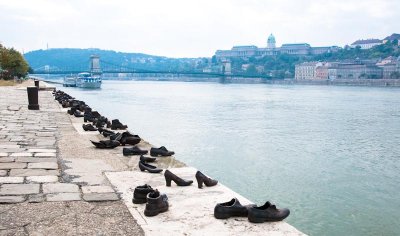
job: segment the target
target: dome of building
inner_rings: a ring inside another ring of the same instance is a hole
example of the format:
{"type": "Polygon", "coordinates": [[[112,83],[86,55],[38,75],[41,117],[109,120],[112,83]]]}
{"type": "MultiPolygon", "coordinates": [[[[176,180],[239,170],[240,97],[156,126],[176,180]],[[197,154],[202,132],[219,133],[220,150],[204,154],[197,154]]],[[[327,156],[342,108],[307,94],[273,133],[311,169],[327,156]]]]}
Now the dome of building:
{"type": "Polygon", "coordinates": [[[273,36],[272,32],[268,38],[267,43],[267,48],[275,48],[276,46],[276,41],[274,35],[273,36]]]}

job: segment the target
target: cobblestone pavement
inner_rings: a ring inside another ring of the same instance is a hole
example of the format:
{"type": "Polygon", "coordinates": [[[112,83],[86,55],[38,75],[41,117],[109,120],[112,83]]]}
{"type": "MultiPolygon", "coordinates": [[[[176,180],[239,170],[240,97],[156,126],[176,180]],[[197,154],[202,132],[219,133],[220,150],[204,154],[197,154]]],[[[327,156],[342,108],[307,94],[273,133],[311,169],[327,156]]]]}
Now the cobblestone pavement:
{"type": "MultiPolygon", "coordinates": [[[[134,228],[135,235],[143,234],[140,228],[119,199],[119,196],[104,177],[100,167],[90,171],[86,171],[85,165],[94,163],[81,163],[68,160],[68,153],[85,158],[93,153],[71,152],[70,148],[63,151],[59,144],[65,143],[68,147],[68,139],[76,139],[76,132],[69,136],[64,132],[73,130],[71,120],[54,100],[50,91],[39,91],[39,98],[40,110],[27,110],[27,93],[25,87],[0,87],[0,235],[27,235],[35,231],[39,235],[55,235],[58,230],[47,231],[46,227],[59,227],[60,232],[66,230],[62,235],[72,235],[89,233],[105,235],[126,235],[130,229],[134,228]],[[125,221],[126,227],[117,232],[111,231],[112,227],[105,227],[110,219],[117,224],[125,221]],[[66,219],[60,221],[58,216],[50,217],[46,216],[53,208],[66,219]],[[95,209],[105,209],[105,213],[99,213],[92,215],[85,211],[86,208],[95,209]],[[27,224],[24,212],[32,212],[32,219],[27,224]],[[95,228],[85,229],[85,223],[89,228],[91,223],[100,224],[95,228]],[[75,212],[70,211],[71,206],[76,206],[75,212]],[[91,217],[89,221],[77,219],[91,217]],[[80,174],[89,176],[82,180],[80,174]],[[97,175],[91,176],[95,170],[97,175]],[[85,206],[79,211],[81,205],[85,206]],[[103,214],[105,217],[98,217],[103,214]],[[9,212],[14,212],[12,216],[9,212]]],[[[116,169],[112,166],[104,170],[112,171],[116,169]]],[[[119,169],[125,166],[120,164],[119,169]]]]}

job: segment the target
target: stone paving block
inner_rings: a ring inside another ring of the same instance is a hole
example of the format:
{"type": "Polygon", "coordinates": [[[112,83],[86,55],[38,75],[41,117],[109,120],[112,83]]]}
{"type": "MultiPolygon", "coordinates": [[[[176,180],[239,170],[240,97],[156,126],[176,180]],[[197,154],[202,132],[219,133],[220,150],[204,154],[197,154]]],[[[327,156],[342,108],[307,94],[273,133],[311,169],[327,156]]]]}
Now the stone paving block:
{"type": "Polygon", "coordinates": [[[51,183],[49,184],[43,184],[43,193],[79,193],[79,186],[75,184],[65,183],[51,183]]]}
{"type": "Polygon", "coordinates": [[[23,137],[19,137],[15,138],[16,137],[12,138],[11,137],[10,142],[21,142],[27,140],[23,137]]]}
{"type": "Polygon", "coordinates": [[[55,136],[55,133],[53,132],[38,132],[37,131],[36,136],[41,137],[50,137],[55,136]]]}
{"type": "Polygon", "coordinates": [[[55,146],[55,141],[44,141],[40,142],[37,142],[36,145],[41,146],[55,146]]]}
{"type": "Polygon", "coordinates": [[[0,162],[3,162],[1,163],[6,162],[14,162],[15,158],[13,157],[0,157],[0,162]]]}
{"type": "Polygon", "coordinates": [[[58,169],[58,164],[55,162],[38,162],[34,163],[28,163],[28,169],[58,169]]]}
{"type": "Polygon", "coordinates": [[[19,148],[19,145],[13,144],[0,144],[0,149],[15,149],[19,148]]]}
{"type": "Polygon", "coordinates": [[[10,157],[31,157],[33,154],[29,152],[25,152],[27,153],[12,153],[11,152],[10,157]]]}
{"type": "Polygon", "coordinates": [[[7,170],[0,170],[0,176],[6,176],[7,174],[7,170]]]}
{"type": "Polygon", "coordinates": [[[11,153],[24,152],[25,150],[25,148],[8,148],[4,149],[0,149],[0,152],[6,152],[11,153]]]}
{"type": "Polygon", "coordinates": [[[7,157],[8,155],[8,153],[2,152],[0,153],[0,157],[7,157]]]}
{"type": "Polygon", "coordinates": [[[119,198],[117,194],[113,192],[114,193],[91,193],[83,194],[83,199],[86,201],[114,201],[119,200],[119,198]]]}
{"type": "Polygon", "coordinates": [[[0,163],[0,169],[21,169],[26,168],[27,164],[25,163],[20,163],[11,162],[7,163],[0,163]]]}
{"type": "Polygon", "coordinates": [[[39,183],[49,183],[58,182],[58,176],[28,176],[27,179],[28,182],[39,183]]]}
{"type": "Polygon", "coordinates": [[[29,149],[28,152],[43,153],[55,153],[56,151],[56,149],[29,149]]]}
{"type": "Polygon", "coordinates": [[[35,153],[34,156],[37,157],[56,157],[56,153],[35,153]]]}
{"type": "Polygon", "coordinates": [[[44,202],[46,198],[44,194],[35,194],[33,195],[29,195],[28,198],[28,200],[26,200],[30,203],[37,203],[44,202]]]}
{"type": "Polygon", "coordinates": [[[82,186],[82,193],[86,194],[87,193],[112,193],[115,191],[109,186],[82,186]]]}
{"type": "Polygon", "coordinates": [[[31,194],[35,194],[39,193],[40,189],[40,184],[2,184],[0,188],[0,195],[16,195],[31,194]]]}
{"type": "Polygon", "coordinates": [[[57,201],[79,201],[81,200],[80,193],[55,193],[51,194],[47,194],[46,198],[48,202],[57,201]]]}
{"type": "Polygon", "coordinates": [[[55,175],[59,176],[60,174],[59,170],[54,170],[36,169],[14,169],[10,170],[9,176],[40,176],[55,175]]]}
{"type": "Polygon", "coordinates": [[[24,177],[0,177],[0,184],[9,183],[7,184],[18,183],[23,183],[24,181],[24,177]]]}
{"type": "Polygon", "coordinates": [[[0,196],[0,203],[20,203],[25,201],[25,197],[20,195],[18,196],[0,196]]]}
{"type": "Polygon", "coordinates": [[[29,163],[38,162],[53,162],[57,163],[57,158],[51,158],[39,157],[41,158],[37,157],[17,157],[15,160],[15,162],[31,162],[29,163]]]}

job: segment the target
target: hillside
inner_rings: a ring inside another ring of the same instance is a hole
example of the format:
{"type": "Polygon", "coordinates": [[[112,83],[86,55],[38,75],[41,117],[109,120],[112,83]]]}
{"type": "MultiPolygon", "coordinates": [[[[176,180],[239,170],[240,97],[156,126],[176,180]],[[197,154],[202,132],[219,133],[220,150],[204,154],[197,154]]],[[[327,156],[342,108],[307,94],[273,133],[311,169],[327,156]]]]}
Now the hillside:
{"type": "Polygon", "coordinates": [[[89,66],[89,57],[94,54],[99,55],[102,63],[102,67],[110,67],[117,68],[121,67],[139,69],[159,71],[160,70],[165,70],[184,71],[202,69],[207,63],[209,59],[203,58],[170,58],[137,53],[126,53],[109,50],[93,49],[60,48],[58,49],[38,50],[29,52],[23,55],[33,69],[33,70],[41,68],[47,65],[53,68],[79,70],[86,70],[89,66]]]}

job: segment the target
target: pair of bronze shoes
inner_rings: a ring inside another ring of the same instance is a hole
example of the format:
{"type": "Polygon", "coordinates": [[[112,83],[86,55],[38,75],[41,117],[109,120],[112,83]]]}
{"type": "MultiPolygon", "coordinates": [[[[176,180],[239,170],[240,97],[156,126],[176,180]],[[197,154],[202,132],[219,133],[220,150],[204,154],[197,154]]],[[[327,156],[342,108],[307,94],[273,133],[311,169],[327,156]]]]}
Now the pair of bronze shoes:
{"type": "Polygon", "coordinates": [[[254,204],[246,205],[242,205],[237,198],[233,198],[233,199],[227,202],[217,204],[214,209],[214,217],[218,219],[226,219],[230,217],[248,217],[248,220],[253,223],[260,223],[267,222],[280,221],[288,217],[290,213],[289,209],[285,208],[279,209],[268,201],[263,205],[258,207],[258,206],[254,204]]]}
{"type": "MultiPolygon", "coordinates": [[[[164,175],[166,182],[166,186],[170,187],[171,186],[171,182],[173,181],[179,186],[188,186],[192,184],[194,182],[191,180],[185,180],[177,176],[170,171],[168,170],[166,170],[164,174],[164,175]]],[[[198,183],[198,188],[202,188],[204,182],[204,185],[208,187],[215,186],[218,182],[219,181],[210,178],[205,175],[199,171],[197,171],[195,176],[198,183]]]]}

